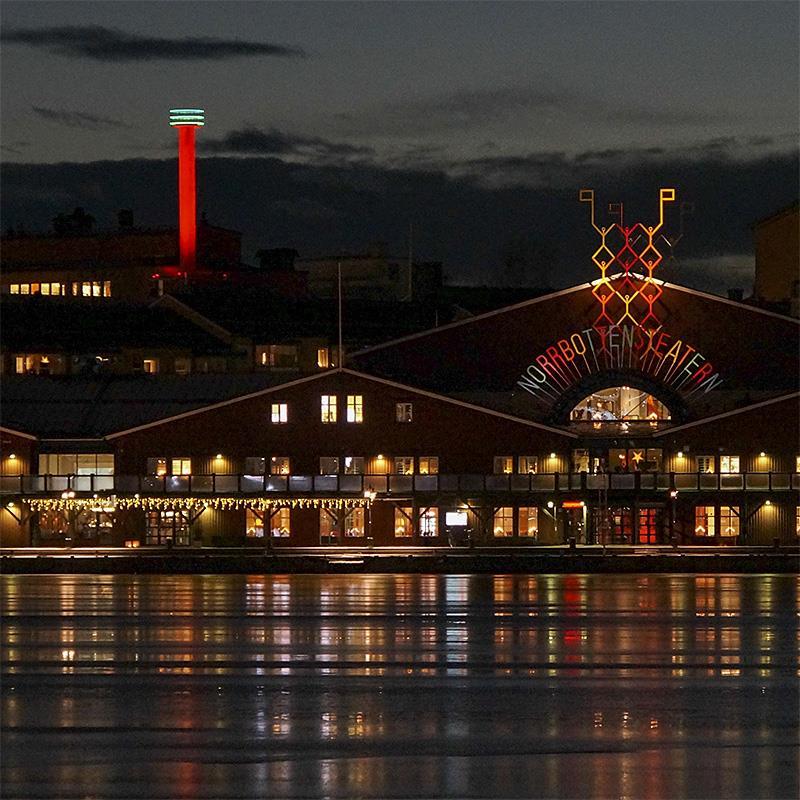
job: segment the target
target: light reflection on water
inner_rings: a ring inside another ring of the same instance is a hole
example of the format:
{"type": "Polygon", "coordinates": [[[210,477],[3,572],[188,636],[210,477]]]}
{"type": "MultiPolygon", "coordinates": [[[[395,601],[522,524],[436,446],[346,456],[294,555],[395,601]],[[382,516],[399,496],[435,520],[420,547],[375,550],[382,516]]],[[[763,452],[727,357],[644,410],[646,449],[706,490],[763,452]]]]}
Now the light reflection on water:
{"type": "Polygon", "coordinates": [[[3,576],[0,581],[2,604],[2,784],[5,795],[25,797],[410,797],[796,797],[798,792],[798,578],[791,576],[588,575],[494,576],[198,576],[3,576]]]}

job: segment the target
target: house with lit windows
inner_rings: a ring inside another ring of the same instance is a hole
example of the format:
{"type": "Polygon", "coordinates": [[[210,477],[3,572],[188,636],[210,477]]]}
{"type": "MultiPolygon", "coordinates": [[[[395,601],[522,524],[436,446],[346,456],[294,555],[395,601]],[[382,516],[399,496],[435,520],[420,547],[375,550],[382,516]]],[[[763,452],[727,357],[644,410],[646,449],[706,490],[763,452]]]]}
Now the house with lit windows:
{"type": "Polygon", "coordinates": [[[51,376],[3,383],[0,536],[3,545],[258,546],[530,546],[567,543],[701,546],[795,544],[800,533],[800,321],[783,314],[662,281],[657,277],[665,206],[676,199],[674,189],[660,190],[658,225],[613,223],[596,224],[593,192],[582,190],[598,240],[593,281],[424,330],[319,363],[315,372],[302,376],[278,371],[184,377],[145,382],[145,376],[71,380],[51,376]]]}
{"type": "Polygon", "coordinates": [[[568,542],[701,545],[794,543],[800,528],[800,448],[798,434],[798,322],[787,317],[678,286],[661,284],[662,294],[653,307],[660,320],[658,332],[625,325],[596,332],[596,284],[585,284],[354,353],[345,365],[300,378],[218,375],[214,392],[197,383],[153,384],[144,396],[134,378],[121,379],[94,393],[41,391],[58,378],[39,378],[40,394],[3,396],[2,529],[3,545],[122,545],[395,546],[536,545],[568,542]]]}

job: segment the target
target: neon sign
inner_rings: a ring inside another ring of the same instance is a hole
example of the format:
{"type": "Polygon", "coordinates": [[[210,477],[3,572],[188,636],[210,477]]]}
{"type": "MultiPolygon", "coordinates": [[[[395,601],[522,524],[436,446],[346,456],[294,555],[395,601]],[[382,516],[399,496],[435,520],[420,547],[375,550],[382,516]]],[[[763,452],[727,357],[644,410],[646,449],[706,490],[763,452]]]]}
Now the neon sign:
{"type": "Polygon", "coordinates": [[[576,331],[558,340],[535,357],[517,382],[518,386],[541,400],[557,400],[560,394],[586,376],[612,370],[636,370],[687,396],[696,392],[708,393],[723,381],[712,363],[694,346],[664,330],[663,326],[648,329],[639,325],[627,324],[621,325],[613,324],[598,329],[594,327],[576,331]]]}
{"type": "Polygon", "coordinates": [[[664,257],[656,246],[657,237],[662,235],[665,205],[676,200],[676,190],[660,188],[658,224],[625,226],[623,204],[611,204],[608,210],[618,215],[619,222],[604,227],[596,223],[594,189],[580,189],[579,200],[590,204],[592,226],[600,236],[600,245],[591,258],[600,271],[600,278],[592,283],[592,294],[599,303],[599,312],[591,327],[574,332],[558,340],[535,357],[517,382],[520,387],[542,401],[557,400],[560,394],[586,376],[612,370],[636,370],[685,395],[712,390],[723,381],[712,363],[694,346],[666,330],[658,318],[655,305],[664,292],[662,283],[653,276],[664,257]],[[617,274],[610,274],[612,270],[622,270],[617,274]]]}

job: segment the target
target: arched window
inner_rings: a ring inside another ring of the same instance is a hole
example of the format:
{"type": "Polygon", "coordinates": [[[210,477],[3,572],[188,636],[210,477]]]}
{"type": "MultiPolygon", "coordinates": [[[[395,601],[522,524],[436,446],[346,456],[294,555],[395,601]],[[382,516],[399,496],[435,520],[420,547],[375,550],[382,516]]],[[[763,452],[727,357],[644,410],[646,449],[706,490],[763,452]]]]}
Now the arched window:
{"type": "Polygon", "coordinates": [[[574,423],[589,422],[601,426],[605,423],[638,422],[649,422],[654,424],[671,419],[670,410],[657,398],[643,390],[628,386],[612,386],[593,392],[575,405],[570,414],[570,421],[574,423]]]}

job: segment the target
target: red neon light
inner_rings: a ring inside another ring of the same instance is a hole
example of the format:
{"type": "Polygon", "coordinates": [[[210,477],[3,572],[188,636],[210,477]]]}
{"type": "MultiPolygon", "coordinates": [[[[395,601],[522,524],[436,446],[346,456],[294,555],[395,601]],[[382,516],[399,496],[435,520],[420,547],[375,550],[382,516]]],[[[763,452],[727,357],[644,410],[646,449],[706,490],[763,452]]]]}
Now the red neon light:
{"type": "Polygon", "coordinates": [[[622,203],[611,204],[609,209],[620,221],[609,226],[599,226],[595,221],[595,202],[593,189],[582,189],[579,194],[580,202],[589,202],[591,209],[591,224],[600,236],[602,242],[591,258],[602,274],[591,290],[600,305],[600,312],[593,325],[600,335],[609,326],[627,324],[656,328],[661,324],[653,307],[663,293],[661,286],[654,278],[654,273],[664,258],[656,247],[656,238],[664,223],[664,205],[675,201],[676,193],[674,188],[662,188],[659,192],[659,218],[657,226],[638,223],[626,228],[622,203]],[[609,271],[613,267],[623,270],[618,277],[612,278],[609,271]]]}
{"type": "Polygon", "coordinates": [[[195,154],[195,127],[191,125],[177,126],[178,131],[179,151],[179,242],[180,264],[183,270],[188,271],[194,270],[196,266],[196,177],[195,154]]]}

